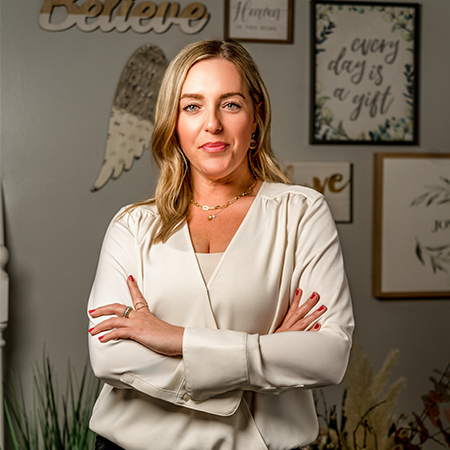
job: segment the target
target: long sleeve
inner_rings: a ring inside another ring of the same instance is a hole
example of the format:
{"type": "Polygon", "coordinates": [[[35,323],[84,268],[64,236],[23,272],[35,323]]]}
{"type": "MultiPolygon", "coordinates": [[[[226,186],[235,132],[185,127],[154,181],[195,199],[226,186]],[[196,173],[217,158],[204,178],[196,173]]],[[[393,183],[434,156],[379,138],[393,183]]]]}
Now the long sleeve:
{"type": "MultiPolygon", "coordinates": [[[[259,392],[278,393],[295,388],[309,388],[339,383],[344,375],[350,350],[353,325],[353,317],[349,289],[345,273],[339,241],[333,219],[323,198],[317,194],[308,193],[310,198],[295,198],[289,201],[291,207],[302,211],[294,235],[288,233],[290,243],[286,243],[286,258],[290,259],[289,252],[292,246],[293,266],[289,297],[299,286],[304,292],[303,302],[314,290],[320,294],[320,303],[326,305],[328,310],[320,320],[322,327],[320,332],[298,332],[272,333],[281,322],[288,305],[278,310],[277,318],[268,334],[253,334],[239,331],[186,328],[184,340],[184,356],[187,392],[194,400],[202,400],[230,389],[241,389],[259,392]]],[[[293,227],[292,222],[286,222],[288,227],[293,227]]],[[[259,289],[264,290],[264,279],[259,289]]],[[[283,280],[279,289],[283,290],[283,280]]]]}
{"type": "MultiPolygon", "coordinates": [[[[101,343],[98,338],[89,335],[89,346],[91,365],[96,376],[109,385],[119,389],[134,389],[152,397],[182,406],[220,415],[228,415],[233,413],[239,405],[241,396],[239,392],[229,393],[223,398],[219,396],[206,403],[199,404],[191,400],[185,393],[185,374],[183,358],[165,356],[154,352],[134,341],[124,339],[101,343]]],[[[155,225],[155,216],[151,210],[142,208],[131,213],[119,214],[113,219],[104,238],[97,271],[88,304],[88,311],[107,304],[122,303],[124,307],[133,305],[126,281],[127,277],[131,274],[136,278],[153,311],[158,315],[164,317],[163,312],[159,310],[152,293],[145,290],[144,279],[147,267],[141,261],[150,254],[151,240],[155,225]]],[[[172,323],[183,325],[183,319],[189,324],[209,325],[202,320],[202,313],[191,310],[191,317],[181,308],[178,317],[175,310],[173,316],[166,318],[172,323]]],[[[156,265],[164,265],[165,282],[171,279],[170,266],[165,264],[163,258],[155,257],[156,265]]],[[[108,318],[93,319],[89,314],[90,327],[108,318]]],[[[161,294],[170,296],[166,288],[161,294]]],[[[180,298],[183,291],[179,290],[180,298]]]]}
{"type": "MultiPolygon", "coordinates": [[[[98,338],[90,336],[89,345],[92,368],[97,377],[112,386],[119,388],[130,388],[129,384],[133,377],[144,377],[151,372],[153,383],[140,383],[140,389],[146,393],[170,401],[174,401],[174,395],[182,381],[184,372],[181,358],[171,358],[160,355],[131,340],[123,340],[111,341],[105,344],[101,343],[98,338]]],[[[139,265],[138,251],[139,247],[139,231],[151,232],[154,219],[150,212],[140,211],[131,215],[127,214],[114,218],[108,229],[103,243],[95,281],[92,288],[87,310],[95,309],[100,306],[112,303],[122,303],[124,307],[133,305],[126,281],[128,275],[134,274],[137,278],[141,278],[142,271],[139,265]]],[[[89,316],[92,327],[106,317],[95,320],[89,316]]]]}

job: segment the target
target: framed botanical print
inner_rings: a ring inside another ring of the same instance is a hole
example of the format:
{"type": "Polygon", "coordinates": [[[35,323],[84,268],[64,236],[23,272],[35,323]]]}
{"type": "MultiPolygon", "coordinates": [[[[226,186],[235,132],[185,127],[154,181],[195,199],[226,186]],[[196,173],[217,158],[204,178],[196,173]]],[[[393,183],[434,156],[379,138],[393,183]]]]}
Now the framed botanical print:
{"type": "Polygon", "coordinates": [[[420,8],[418,4],[410,3],[359,2],[349,1],[316,1],[311,2],[311,111],[310,140],[312,144],[363,144],[416,145],[418,141],[418,93],[420,8]]]}
{"type": "Polygon", "coordinates": [[[374,222],[373,275],[373,295],[379,298],[435,298],[450,297],[450,153],[438,154],[411,153],[407,154],[389,153],[376,153],[375,159],[374,222]]]}

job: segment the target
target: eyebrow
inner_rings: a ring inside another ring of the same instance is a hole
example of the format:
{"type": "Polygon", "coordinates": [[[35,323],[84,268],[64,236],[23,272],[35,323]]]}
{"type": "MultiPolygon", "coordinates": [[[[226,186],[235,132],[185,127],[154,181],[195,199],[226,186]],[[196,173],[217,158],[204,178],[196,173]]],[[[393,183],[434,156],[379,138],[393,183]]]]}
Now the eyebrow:
{"type": "MultiPolygon", "coordinates": [[[[184,93],[186,94],[181,95],[180,100],[187,98],[196,99],[202,100],[205,97],[201,94],[191,93],[193,94],[188,93],[184,93]]],[[[239,96],[245,99],[245,97],[242,93],[238,92],[230,92],[224,94],[220,96],[220,99],[226,99],[235,96],[239,96]]]]}

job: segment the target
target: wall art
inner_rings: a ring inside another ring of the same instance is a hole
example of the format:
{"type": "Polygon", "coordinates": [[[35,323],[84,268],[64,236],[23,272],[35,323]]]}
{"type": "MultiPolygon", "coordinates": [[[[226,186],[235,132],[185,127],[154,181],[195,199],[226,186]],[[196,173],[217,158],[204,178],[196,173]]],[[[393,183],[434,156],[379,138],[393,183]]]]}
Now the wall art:
{"type": "Polygon", "coordinates": [[[276,43],[292,43],[293,39],[293,0],[225,0],[225,39],[233,39],[238,41],[276,43]]]}
{"type": "Polygon", "coordinates": [[[96,191],[102,188],[111,178],[116,179],[125,171],[129,171],[135,159],[139,159],[145,150],[150,148],[151,137],[154,127],[156,104],[157,98],[162,80],[168,65],[168,62],[163,52],[158,46],[149,43],[138,48],[129,59],[123,70],[117,86],[110,115],[106,144],[105,154],[100,172],[91,190],[96,191]]]}
{"type": "Polygon", "coordinates": [[[322,193],[325,197],[332,213],[335,222],[346,223],[352,222],[352,164],[348,162],[286,162],[283,166],[284,172],[294,184],[310,187],[322,193]]]}
{"type": "Polygon", "coordinates": [[[373,276],[373,295],[379,298],[427,298],[450,297],[450,153],[436,154],[410,153],[406,154],[389,153],[376,153],[375,158],[374,220],[373,276]]]}
{"type": "Polygon", "coordinates": [[[411,3],[392,3],[340,1],[312,1],[311,6],[311,108],[310,143],[315,144],[361,144],[418,145],[418,78],[420,5],[411,3]]]}
{"type": "Polygon", "coordinates": [[[147,33],[151,31],[160,34],[165,32],[173,25],[177,25],[184,34],[196,34],[204,28],[210,19],[210,15],[203,4],[196,2],[191,3],[181,10],[179,2],[170,2],[164,1],[159,4],[149,1],[143,1],[135,4],[133,0],[87,0],[83,3],[78,5],[76,0],[44,0],[40,13],[39,20],[40,27],[48,31],[62,31],[67,30],[75,26],[82,31],[89,32],[99,29],[104,32],[115,30],[119,32],[125,32],[131,29],[138,33],[147,33]]]}

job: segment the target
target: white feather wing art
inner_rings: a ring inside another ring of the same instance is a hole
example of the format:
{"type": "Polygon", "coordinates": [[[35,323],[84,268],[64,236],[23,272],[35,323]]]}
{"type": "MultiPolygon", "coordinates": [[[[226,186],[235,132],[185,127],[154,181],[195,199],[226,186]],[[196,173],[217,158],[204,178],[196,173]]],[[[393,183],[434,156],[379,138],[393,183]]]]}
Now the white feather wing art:
{"type": "Polygon", "coordinates": [[[154,118],[157,98],[162,79],[167,68],[168,62],[162,50],[155,45],[150,43],[142,46],[131,56],[122,72],[116,91],[111,111],[104,160],[99,174],[91,190],[93,192],[98,191],[111,179],[117,179],[125,171],[129,171],[133,165],[134,159],[139,159],[145,150],[150,147],[150,141],[154,126],[154,118]]]}

